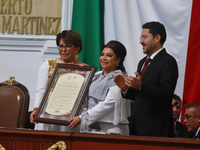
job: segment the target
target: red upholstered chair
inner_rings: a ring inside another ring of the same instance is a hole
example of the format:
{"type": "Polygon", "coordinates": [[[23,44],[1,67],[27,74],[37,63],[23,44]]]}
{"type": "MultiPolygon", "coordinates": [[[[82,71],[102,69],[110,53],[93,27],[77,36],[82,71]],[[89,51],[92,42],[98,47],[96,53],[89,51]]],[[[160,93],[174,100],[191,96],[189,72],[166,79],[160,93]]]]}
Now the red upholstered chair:
{"type": "Polygon", "coordinates": [[[10,77],[10,80],[0,83],[0,127],[7,127],[18,128],[22,128],[26,127],[28,110],[29,104],[29,92],[25,86],[17,82],[14,77],[10,77]]]}

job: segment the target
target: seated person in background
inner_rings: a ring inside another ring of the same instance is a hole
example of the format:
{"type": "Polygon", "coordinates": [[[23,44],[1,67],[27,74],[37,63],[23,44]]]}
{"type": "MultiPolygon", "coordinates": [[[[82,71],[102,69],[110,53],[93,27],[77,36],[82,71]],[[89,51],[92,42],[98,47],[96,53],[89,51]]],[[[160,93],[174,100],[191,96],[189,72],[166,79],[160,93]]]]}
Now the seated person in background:
{"type": "MultiPolygon", "coordinates": [[[[100,58],[100,63],[103,69],[103,70],[96,73],[91,84],[89,88],[88,96],[88,110],[89,118],[88,123],[90,126],[91,131],[99,131],[112,132],[124,135],[129,135],[128,121],[127,119],[130,115],[130,100],[122,100],[120,89],[116,85],[114,81],[114,76],[118,74],[123,75],[123,77],[126,72],[123,64],[126,54],[126,49],[123,44],[117,41],[111,41],[104,45],[100,58]]],[[[81,117],[77,116],[71,119],[70,118],[70,123],[69,127],[74,128],[81,123],[81,117]]]]}
{"type": "Polygon", "coordinates": [[[174,136],[177,137],[187,137],[187,139],[190,135],[188,131],[187,130],[186,126],[182,124],[178,121],[177,121],[180,115],[181,109],[182,108],[181,105],[181,100],[179,96],[175,94],[173,96],[172,103],[173,115],[174,131],[174,136]]]}
{"type": "MultiPolygon", "coordinates": [[[[42,99],[47,87],[48,82],[49,82],[57,63],[62,63],[66,64],[68,63],[72,64],[72,63],[76,65],[76,64],[81,65],[79,64],[87,65],[82,62],[81,62],[76,59],[76,55],[81,51],[82,47],[82,41],[81,37],[76,31],[70,30],[65,30],[58,34],[57,33],[56,42],[60,56],[60,58],[53,60],[48,60],[43,63],[40,68],[38,74],[37,84],[36,87],[35,100],[34,109],[32,113],[31,112],[30,121],[32,123],[37,123],[33,121],[33,120],[35,116],[42,99]]],[[[38,123],[39,124],[35,124],[35,130],[39,130],[58,131],[62,131],[66,132],[69,130],[75,132],[66,126],[63,126],[50,124],[38,123]]]]}
{"type": "Polygon", "coordinates": [[[200,103],[190,103],[192,104],[188,104],[186,107],[185,113],[183,119],[184,117],[184,121],[188,130],[189,133],[190,131],[191,135],[190,137],[194,139],[200,139],[200,103]]]}

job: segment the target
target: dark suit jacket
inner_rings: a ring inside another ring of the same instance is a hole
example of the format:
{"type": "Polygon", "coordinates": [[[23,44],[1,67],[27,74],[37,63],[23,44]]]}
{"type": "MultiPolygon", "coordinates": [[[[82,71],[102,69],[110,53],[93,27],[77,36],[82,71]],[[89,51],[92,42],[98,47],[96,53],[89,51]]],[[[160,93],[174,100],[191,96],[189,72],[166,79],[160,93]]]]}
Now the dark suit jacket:
{"type": "Polygon", "coordinates": [[[196,133],[191,135],[190,138],[197,139],[195,140],[200,140],[200,130],[197,134],[197,136],[195,135],[196,133]]]}
{"type": "Polygon", "coordinates": [[[189,138],[190,136],[190,134],[187,129],[186,126],[177,121],[176,122],[176,136],[174,137],[178,137],[189,138]]]}
{"type": "MultiPolygon", "coordinates": [[[[135,100],[133,120],[133,127],[132,125],[134,135],[151,136],[170,137],[174,137],[173,128],[173,122],[172,103],[171,105],[172,100],[172,96],[174,92],[177,81],[178,75],[178,69],[176,61],[172,56],[167,53],[165,49],[163,49],[154,57],[150,64],[147,68],[142,77],[142,86],[140,91],[135,89],[129,88],[125,96],[123,97],[135,100]]],[[[140,73],[143,65],[147,57],[145,57],[139,62],[137,72],[140,73]]]]}
{"type": "Polygon", "coordinates": [[[200,140],[200,132],[198,132],[197,136],[194,138],[200,140]]]}

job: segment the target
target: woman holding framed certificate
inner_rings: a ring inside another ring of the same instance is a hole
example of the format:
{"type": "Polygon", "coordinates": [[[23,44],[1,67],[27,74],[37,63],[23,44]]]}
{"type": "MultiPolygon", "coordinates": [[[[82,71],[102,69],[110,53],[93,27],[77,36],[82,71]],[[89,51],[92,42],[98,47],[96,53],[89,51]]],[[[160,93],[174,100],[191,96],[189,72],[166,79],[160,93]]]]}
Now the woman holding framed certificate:
{"type": "MultiPolygon", "coordinates": [[[[58,34],[57,33],[56,42],[60,56],[58,59],[45,61],[41,66],[38,73],[38,77],[37,81],[35,97],[34,109],[30,117],[30,122],[35,124],[37,122],[34,122],[34,118],[42,100],[48,84],[50,80],[55,68],[58,63],[61,64],[70,64],[81,65],[79,64],[87,65],[77,60],[78,53],[82,50],[82,41],[81,37],[76,31],[70,30],[65,30],[58,34]]],[[[71,131],[71,129],[66,126],[65,126],[50,124],[39,123],[35,125],[35,130],[40,130],[59,131],[65,131],[65,132],[69,130],[71,131]]]]}
{"type": "MultiPolygon", "coordinates": [[[[126,54],[126,49],[123,44],[117,41],[111,41],[104,45],[100,58],[100,62],[103,70],[96,73],[90,86],[87,97],[88,101],[88,110],[89,118],[88,123],[91,131],[99,131],[107,133],[115,133],[125,135],[129,135],[128,121],[127,119],[130,115],[130,100],[123,100],[120,89],[116,85],[114,81],[114,75],[120,74],[124,76],[126,72],[123,64],[126,54]]],[[[81,116],[77,116],[69,120],[70,124],[69,127],[73,129],[77,127],[81,122],[81,116]]]]}

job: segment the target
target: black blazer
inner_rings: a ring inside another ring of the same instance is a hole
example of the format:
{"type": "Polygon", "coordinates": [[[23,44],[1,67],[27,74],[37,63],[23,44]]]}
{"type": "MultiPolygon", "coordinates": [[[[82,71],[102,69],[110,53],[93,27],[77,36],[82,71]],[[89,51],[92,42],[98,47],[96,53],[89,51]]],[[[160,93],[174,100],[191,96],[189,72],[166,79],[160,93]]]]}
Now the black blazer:
{"type": "MultiPolygon", "coordinates": [[[[124,97],[135,101],[132,127],[134,135],[151,136],[168,137],[174,137],[173,128],[173,122],[172,103],[171,105],[173,95],[177,81],[178,75],[178,69],[176,61],[172,56],[167,53],[165,49],[163,49],[155,56],[147,68],[142,77],[142,85],[140,91],[135,89],[129,88],[125,96],[124,97]]],[[[137,72],[141,74],[141,69],[147,57],[145,57],[139,62],[137,72]]]]}
{"type": "Polygon", "coordinates": [[[190,134],[187,129],[186,126],[177,121],[176,122],[176,136],[174,137],[178,137],[189,138],[190,136],[190,134]]]}
{"type": "Polygon", "coordinates": [[[190,138],[197,139],[195,140],[200,140],[200,130],[197,134],[197,135],[196,137],[195,133],[190,136],[190,138]]]}
{"type": "Polygon", "coordinates": [[[200,132],[198,132],[197,136],[194,138],[200,140],[200,132]]]}

